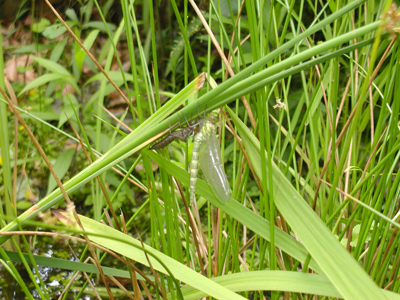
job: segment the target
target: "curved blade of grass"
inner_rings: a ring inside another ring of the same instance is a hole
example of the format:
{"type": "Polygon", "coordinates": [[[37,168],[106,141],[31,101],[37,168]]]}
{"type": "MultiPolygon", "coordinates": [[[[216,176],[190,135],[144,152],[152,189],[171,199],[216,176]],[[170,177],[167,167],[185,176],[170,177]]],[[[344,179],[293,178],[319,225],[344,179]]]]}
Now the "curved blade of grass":
{"type": "Polygon", "coordinates": [[[49,82],[54,81],[61,79],[65,79],[66,77],[66,75],[57,73],[48,73],[50,74],[45,74],[35,79],[26,85],[19,94],[19,96],[20,96],[26,92],[33,89],[43,85],[49,82]]]}
{"type": "MultiPolygon", "coordinates": [[[[71,165],[72,160],[75,152],[75,149],[71,148],[67,149],[60,154],[57,158],[54,164],[54,169],[59,177],[59,178],[63,178],[66,173],[71,165]]],[[[52,191],[57,187],[57,184],[54,178],[50,173],[49,175],[47,194],[48,194],[52,191]]]]}
{"type": "Polygon", "coordinates": [[[34,60],[42,66],[47,69],[53,73],[60,74],[67,76],[73,77],[71,73],[64,67],[60,64],[54,61],[47,59],[39,57],[33,57],[34,60]]]}
{"type": "MultiPolygon", "coordinates": [[[[108,226],[83,216],[79,215],[80,220],[90,240],[95,243],[142,264],[149,267],[149,260],[152,268],[167,275],[172,274],[176,279],[186,283],[210,296],[220,299],[246,299],[228,289],[191,269],[179,262],[149,246],[143,244],[138,240],[108,226]],[[147,254],[143,251],[143,247],[146,250],[147,254]]],[[[75,223],[74,219],[66,214],[62,214],[73,223],[75,223]]]]}
{"type": "Polygon", "coordinates": [[[50,71],[50,73],[42,75],[26,85],[20,93],[19,95],[21,95],[27,91],[45,84],[52,81],[59,80],[59,79],[64,80],[72,86],[77,93],[80,93],[80,89],[78,88],[76,79],[70,74],[66,68],[56,62],[46,59],[38,57],[33,57],[34,60],[42,66],[50,71]]]}
{"type": "MultiPolygon", "coordinates": [[[[133,75],[129,73],[125,73],[123,74],[119,71],[109,71],[107,74],[113,81],[118,83],[119,85],[123,83],[125,81],[133,82],[133,75]]],[[[104,79],[105,77],[103,73],[97,73],[88,79],[85,83],[85,85],[89,85],[88,84],[94,81],[99,81],[104,79]]]]}
{"type": "MultiPolygon", "coordinates": [[[[336,297],[340,298],[340,295],[326,277],[322,275],[285,271],[276,271],[255,271],[236,273],[213,278],[212,280],[236,292],[245,291],[255,291],[259,290],[264,291],[282,291],[298,293],[304,293],[314,295],[321,295],[329,297],[336,297]]],[[[182,288],[182,293],[185,297],[185,300],[194,299],[198,299],[207,296],[203,293],[188,286],[182,288]]]]}
{"type": "MultiPolygon", "coordinates": [[[[368,275],[351,255],[339,242],[332,233],[310,207],[279,169],[274,162],[272,162],[274,203],[286,221],[306,248],[335,287],[343,298],[355,300],[358,299],[387,299],[383,293],[372,279],[368,275]]],[[[261,161],[260,154],[260,146],[259,142],[255,136],[237,116],[227,107],[227,111],[235,124],[254,169],[258,177],[262,177],[262,166],[258,163],[261,161]]]]}
{"type": "MultiPolygon", "coordinates": [[[[284,291],[298,293],[302,293],[314,295],[321,295],[329,297],[341,298],[339,293],[325,276],[316,274],[311,274],[298,272],[280,271],[252,271],[250,272],[245,272],[230,274],[218,277],[210,279],[226,287],[235,292],[265,290],[272,291],[284,291]]],[[[186,300],[205,298],[205,294],[189,286],[187,286],[182,288],[182,293],[186,300]]],[[[389,300],[400,300],[400,295],[394,293],[389,291],[383,291],[389,300]]]]}
{"type": "MultiPolygon", "coordinates": [[[[32,255],[36,264],[42,266],[46,267],[57,268],[65,270],[76,271],[99,274],[99,270],[94,264],[75,261],[53,257],[49,257],[36,255],[32,255]]],[[[125,278],[130,278],[130,273],[126,270],[122,270],[109,267],[102,266],[102,269],[105,275],[114,276],[125,278]]],[[[16,252],[5,251],[12,262],[23,262],[19,256],[16,252]]],[[[140,280],[145,280],[140,274],[136,274],[137,278],[140,280]]],[[[28,261],[29,255],[25,253],[24,256],[28,261]]]]}

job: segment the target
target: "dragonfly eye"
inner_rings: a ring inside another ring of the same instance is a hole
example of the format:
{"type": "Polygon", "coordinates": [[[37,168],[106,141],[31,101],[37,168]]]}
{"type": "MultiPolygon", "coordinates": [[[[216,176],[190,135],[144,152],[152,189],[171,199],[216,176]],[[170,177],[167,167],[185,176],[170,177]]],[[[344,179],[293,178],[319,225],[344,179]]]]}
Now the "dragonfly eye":
{"type": "Polygon", "coordinates": [[[219,122],[219,114],[216,112],[214,111],[210,114],[209,119],[210,121],[215,124],[219,122]]]}

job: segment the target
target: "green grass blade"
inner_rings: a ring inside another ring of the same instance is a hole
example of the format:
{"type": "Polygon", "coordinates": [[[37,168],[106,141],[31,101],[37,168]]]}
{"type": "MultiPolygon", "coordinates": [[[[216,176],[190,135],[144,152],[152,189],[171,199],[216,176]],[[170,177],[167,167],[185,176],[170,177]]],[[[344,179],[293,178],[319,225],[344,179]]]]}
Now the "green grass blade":
{"type": "MultiPolygon", "coordinates": [[[[214,278],[212,280],[236,292],[243,291],[271,290],[278,291],[286,291],[331,297],[339,298],[341,297],[339,293],[325,276],[316,274],[310,274],[297,272],[279,271],[253,271],[251,272],[244,272],[226,275],[214,278]]],[[[185,300],[198,299],[205,297],[205,294],[189,286],[182,288],[182,293],[185,297],[185,300]]],[[[387,291],[383,291],[389,300],[400,300],[400,295],[387,291]]]]}
{"type": "MultiPolygon", "coordinates": [[[[35,255],[33,255],[36,264],[41,266],[55,268],[59,268],[64,270],[77,271],[99,274],[99,270],[94,264],[68,260],[54,257],[50,257],[35,255]]],[[[105,275],[111,276],[115,276],[125,278],[130,278],[129,272],[125,270],[121,270],[109,267],[102,266],[102,269],[105,275]]],[[[16,252],[5,251],[11,262],[23,262],[19,256],[16,252]]],[[[28,254],[25,253],[24,256],[27,261],[29,258],[28,254]]],[[[138,273],[137,275],[138,279],[142,280],[143,278],[138,273]]]]}

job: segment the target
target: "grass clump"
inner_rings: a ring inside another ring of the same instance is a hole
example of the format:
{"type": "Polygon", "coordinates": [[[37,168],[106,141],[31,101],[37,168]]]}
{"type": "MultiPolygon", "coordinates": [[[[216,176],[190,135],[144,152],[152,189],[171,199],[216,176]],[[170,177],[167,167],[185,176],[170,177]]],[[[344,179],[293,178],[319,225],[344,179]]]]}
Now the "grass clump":
{"type": "Polygon", "coordinates": [[[31,280],[26,282],[13,264],[2,264],[28,298],[50,298],[52,291],[38,275],[38,266],[45,265],[71,271],[61,280],[63,297],[89,295],[120,298],[154,297],[176,299],[196,299],[208,296],[220,299],[301,299],[306,298],[397,299],[399,290],[398,244],[399,192],[398,160],[399,142],[398,59],[398,10],[388,2],[354,1],[329,3],[323,6],[302,2],[211,1],[198,7],[194,1],[160,3],[149,1],[138,3],[121,2],[121,19],[111,26],[110,1],[101,6],[96,1],[86,3],[91,12],[71,8],[45,26],[43,22],[31,27],[37,38],[35,51],[29,52],[29,46],[6,48],[4,61],[17,54],[30,54],[36,74],[29,82],[3,80],[1,109],[2,205],[1,251],[2,261],[22,262],[31,280]],[[204,180],[198,179],[195,205],[189,205],[189,164],[193,142],[174,141],[165,149],[149,151],[153,142],[192,121],[197,122],[216,108],[221,108],[218,134],[225,168],[234,197],[225,204],[213,192],[204,180]],[[29,156],[30,161],[46,166],[63,181],[41,178],[47,188],[37,188],[38,201],[31,207],[16,211],[19,201],[16,178],[22,174],[31,187],[34,167],[24,168],[29,156]],[[42,236],[52,236],[55,243],[78,243],[75,261],[32,255],[42,236]],[[26,140],[20,143],[19,125],[23,125],[26,140]],[[7,128],[13,128],[15,139],[10,139],[7,128]],[[87,277],[76,278],[81,272],[88,272],[87,277]],[[32,103],[30,111],[24,108],[24,103],[32,103]],[[48,151],[50,145],[62,153],[48,151]]]}

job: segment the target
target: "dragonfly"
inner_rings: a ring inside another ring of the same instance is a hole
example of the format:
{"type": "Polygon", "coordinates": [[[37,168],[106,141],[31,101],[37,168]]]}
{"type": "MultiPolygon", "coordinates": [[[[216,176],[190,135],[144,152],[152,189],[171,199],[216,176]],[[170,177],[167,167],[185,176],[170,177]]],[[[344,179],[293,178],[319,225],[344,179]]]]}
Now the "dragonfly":
{"type": "Polygon", "coordinates": [[[198,131],[194,137],[194,143],[192,153],[192,159],[190,165],[190,184],[189,188],[190,204],[194,203],[199,167],[200,166],[203,174],[215,195],[219,199],[224,203],[230,200],[232,196],[232,192],[226,175],[224,169],[220,154],[220,148],[216,134],[217,124],[219,120],[219,109],[214,111],[208,116],[203,118],[200,122],[198,131]]]}
{"type": "Polygon", "coordinates": [[[164,148],[177,139],[182,141],[186,141],[188,137],[194,135],[194,141],[192,153],[192,158],[190,164],[190,178],[189,193],[190,203],[193,204],[195,200],[195,196],[199,167],[200,166],[203,174],[215,195],[224,203],[230,200],[232,196],[232,192],[226,175],[224,169],[220,154],[220,146],[216,134],[217,124],[219,120],[219,108],[210,113],[210,115],[204,117],[198,122],[189,123],[188,126],[171,133],[162,140],[154,144],[150,149],[157,149],[164,148]]]}

